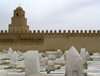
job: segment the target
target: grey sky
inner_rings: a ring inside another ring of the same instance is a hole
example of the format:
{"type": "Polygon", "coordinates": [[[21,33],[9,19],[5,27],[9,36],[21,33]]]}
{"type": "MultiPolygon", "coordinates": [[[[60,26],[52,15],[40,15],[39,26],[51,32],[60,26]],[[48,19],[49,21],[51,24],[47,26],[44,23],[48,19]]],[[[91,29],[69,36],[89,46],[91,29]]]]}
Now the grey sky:
{"type": "Polygon", "coordinates": [[[8,28],[8,24],[12,23],[11,22],[11,18],[13,15],[13,10],[15,10],[19,5],[20,2],[20,6],[24,9],[27,20],[27,24],[30,26],[30,30],[60,30],[99,30],[100,28],[100,0],[0,0],[0,30],[7,30],[8,28]]]}

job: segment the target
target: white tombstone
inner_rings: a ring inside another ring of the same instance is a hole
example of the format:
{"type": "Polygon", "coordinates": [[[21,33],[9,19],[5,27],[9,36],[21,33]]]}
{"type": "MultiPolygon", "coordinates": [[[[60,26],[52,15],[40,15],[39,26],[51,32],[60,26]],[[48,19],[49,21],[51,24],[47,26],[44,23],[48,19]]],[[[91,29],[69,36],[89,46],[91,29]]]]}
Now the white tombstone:
{"type": "Polygon", "coordinates": [[[42,53],[39,53],[39,58],[42,58],[42,53]]]}
{"type": "Polygon", "coordinates": [[[10,62],[9,65],[9,67],[16,67],[16,64],[14,62],[10,62]]]}
{"type": "Polygon", "coordinates": [[[90,52],[86,51],[86,59],[89,59],[89,53],[90,52]]]}
{"type": "Polygon", "coordinates": [[[0,76],[8,76],[7,73],[8,72],[4,70],[0,70],[0,76]]]}
{"type": "Polygon", "coordinates": [[[14,51],[13,54],[12,54],[10,59],[12,60],[10,61],[17,62],[18,60],[18,55],[16,51],[14,51]]]}
{"type": "Polygon", "coordinates": [[[13,51],[11,47],[8,49],[8,52],[13,53],[13,51]]]}
{"type": "Polygon", "coordinates": [[[100,56],[99,52],[95,53],[93,53],[93,56],[100,56]]]}
{"type": "Polygon", "coordinates": [[[12,54],[10,51],[8,51],[7,56],[10,58],[12,54]]]}
{"type": "Polygon", "coordinates": [[[60,57],[61,54],[59,49],[57,53],[57,51],[46,51],[45,54],[46,56],[53,55],[55,57],[60,57]]]}
{"type": "Polygon", "coordinates": [[[19,56],[22,56],[22,52],[18,51],[17,52],[19,56]]]}
{"type": "Polygon", "coordinates": [[[48,55],[48,60],[53,60],[54,58],[54,56],[52,55],[48,55]]]}
{"type": "Polygon", "coordinates": [[[27,52],[26,52],[22,54],[23,58],[25,58],[27,52]]]}
{"type": "Polygon", "coordinates": [[[81,56],[83,60],[83,64],[85,64],[86,58],[86,49],[85,48],[81,48],[80,55],[81,56]]]}
{"type": "Polygon", "coordinates": [[[19,56],[18,59],[19,60],[21,61],[25,58],[23,56],[19,56]]]}
{"type": "Polygon", "coordinates": [[[48,63],[48,68],[47,68],[50,72],[50,70],[54,70],[55,69],[54,65],[54,61],[49,60],[48,63]]]}
{"type": "Polygon", "coordinates": [[[4,50],[3,49],[3,53],[6,53],[8,51],[4,50]]]}
{"type": "Polygon", "coordinates": [[[67,54],[68,56],[68,51],[65,51],[64,54],[64,58],[66,61],[67,54]]]}
{"type": "Polygon", "coordinates": [[[57,49],[57,57],[60,57],[62,53],[61,49],[57,49]]]}
{"type": "Polygon", "coordinates": [[[89,56],[90,59],[93,59],[93,61],[100,61],[100,56],[89,56]]]}
{"type": "MultiPolygon", "coordinates": [[[[9,59],[11,57],[8,57],[8,54],[5,53],[1,55],[0,59],[7,59],[5,58],[9,59]]],[[[12,54],[9,55],[10,56],[12,54]]]]}
{"type": "Polygon", "coordinates": [[[40,68],[39,59],[39,55],[38,51],[27,51],[25,57],[25,71],[27,76],[29,76],[33,74],[39,74],[40,72],[40,68]]]}
{"type": "Polygon", "coordinates": [[[67,56],[66,59],[66,65],[65,72],[65,76],[83,76],[83,62],[81,57],[80,56],[80,55],[74,47],[72,46],[69,50],[67,55],[65,56],[67,56]]]}
{"type": "Polygon", "coordinates": [[[41,58],[40,61],[41,64],[46,65],[48,64],[48,58],[41,58]]]}
{"type": "Polygon", "coordinates": [[[100,61],[100,58],[97,57],[100,57],[100,53],[98,52],[95,53],[93,53],[93,58],[92,56],[94,62],[95,61],[100,61]]]}

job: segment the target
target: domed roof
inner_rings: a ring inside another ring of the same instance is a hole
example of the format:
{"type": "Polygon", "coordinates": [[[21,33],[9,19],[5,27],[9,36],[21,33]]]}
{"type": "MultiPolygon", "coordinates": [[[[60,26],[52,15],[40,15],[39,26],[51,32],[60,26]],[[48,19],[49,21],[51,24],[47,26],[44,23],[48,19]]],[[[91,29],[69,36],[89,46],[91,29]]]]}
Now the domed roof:
{"type": "Polygon", "coordinates": [[[19,7],[16,8],[16,10],[23,10],[23,8],[19,6],[19,7]]]}

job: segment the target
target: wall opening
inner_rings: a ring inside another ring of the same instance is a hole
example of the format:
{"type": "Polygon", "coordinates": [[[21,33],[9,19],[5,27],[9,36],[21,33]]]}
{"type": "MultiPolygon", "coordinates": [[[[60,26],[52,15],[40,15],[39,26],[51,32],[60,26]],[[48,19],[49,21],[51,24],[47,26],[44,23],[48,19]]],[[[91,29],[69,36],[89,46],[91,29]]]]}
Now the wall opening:
{"type": "Polygon", "coordinates": [[[16,16],[18,17],[19,15],[17,12],[16,16]]]}

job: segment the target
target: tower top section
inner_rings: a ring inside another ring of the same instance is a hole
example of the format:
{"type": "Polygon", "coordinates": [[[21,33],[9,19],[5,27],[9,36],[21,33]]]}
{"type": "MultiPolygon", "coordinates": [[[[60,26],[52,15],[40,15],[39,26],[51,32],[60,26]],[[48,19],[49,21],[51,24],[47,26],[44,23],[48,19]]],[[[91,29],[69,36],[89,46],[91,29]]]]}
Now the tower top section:
{"type": "Polygon", "coordinates": [[[18,6],[20,7],[17,7],[14,11],[14,17],[19,17],[17,18],[21,17],[25,17],[25,12],[22,7],[18,6]]]}
{"type": "Polygon", "coordinates": [[[19,7],[16,8],[16,10],[23,10],[23,8],[19,6],[19,7]]]}
{"type": "Polygon", "coordinates": [[[9,24],[9,31],[13,32],[11,31],[15,30],[15,33],[17,31],[21,31],[19,32],[24,31],[29,31],[29,26],[27,24],[27,19],[25,17],[25,12],[22,7],[18,6],[20,7],[17,7],[14,11],[14,15],[11,19],[11,24],[9,24]]]}

